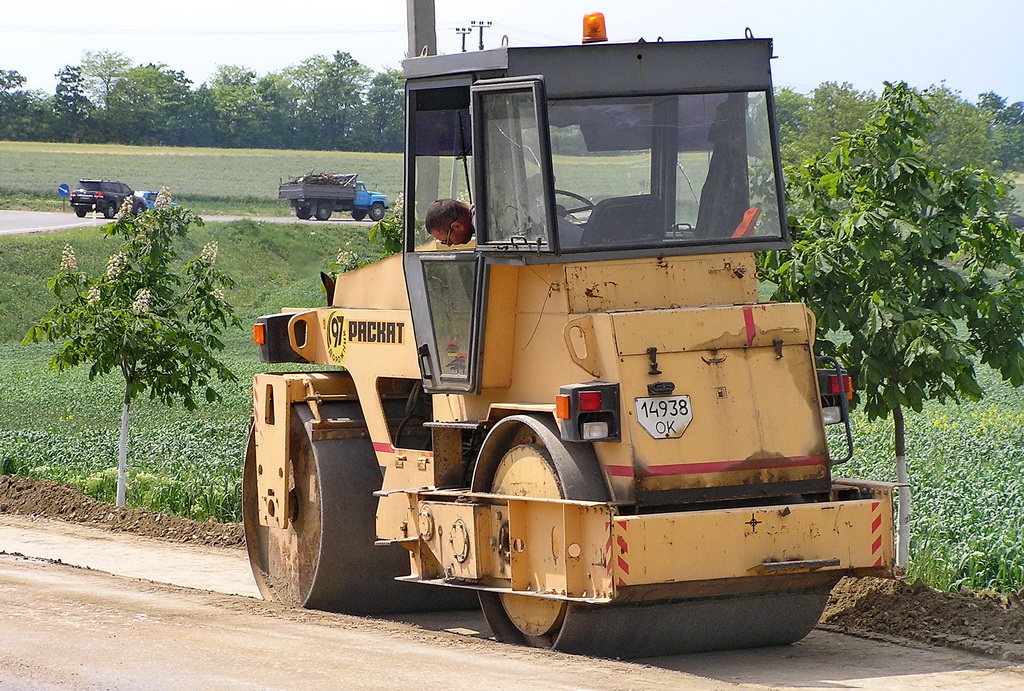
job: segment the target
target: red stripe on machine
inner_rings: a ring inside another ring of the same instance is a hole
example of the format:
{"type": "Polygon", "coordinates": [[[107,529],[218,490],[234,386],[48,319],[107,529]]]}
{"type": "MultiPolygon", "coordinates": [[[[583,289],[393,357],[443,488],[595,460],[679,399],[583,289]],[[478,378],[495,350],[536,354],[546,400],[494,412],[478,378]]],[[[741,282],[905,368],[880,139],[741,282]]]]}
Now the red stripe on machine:
{"type": "Polygon", "coordinates": [[[881,516],[877,516],[872,523],[871,532],[874,533],[878,530],[881,525],[881,516]]]}
{"type": "Polygon", "coordinates": [[[375,452],[392,453],[395,451],[394,447],[389,443],[373,442],[373,448],[375,452]]]}
{"type": "Polygon", "coordinates": [[[876,554],[881,547],[882,543],[882,538],[879,536],[875,541],[872,546],[872,554],[876,554]]]}
{"type": "Polygon", "coordinates": [[[639,474],[647,476],[686,475],[722,472],[740,472],[750,470],[772,469],[818,465],[824,465],[826,460],[822,457],[800,457],[772,458],[754,462],[743,460],[717,462],[665,465],[642,468],[639,474]]]}
{"type": "Polygon", "coordinates": [[[633,477],[633,466],[607,466],[606,468],[608,475],[618,477],[633,477]]]}
{"type": "Polygon", "coordinates": [[[756,328],[753,315],[753,309],[750,305],[742,309],[745,323],[747,342],[747,347],[751,347],[755,338],[756,332],[756,328]]]}
{"type": "MultiPolygon", "coordinates": [[[[627,562],[620,556],[617,559],[619,570],[628,575],[629,573],[629,567],[627,562]]],[[[620,584],[623,584],[621,580],[620,578],[620,584]]]]}

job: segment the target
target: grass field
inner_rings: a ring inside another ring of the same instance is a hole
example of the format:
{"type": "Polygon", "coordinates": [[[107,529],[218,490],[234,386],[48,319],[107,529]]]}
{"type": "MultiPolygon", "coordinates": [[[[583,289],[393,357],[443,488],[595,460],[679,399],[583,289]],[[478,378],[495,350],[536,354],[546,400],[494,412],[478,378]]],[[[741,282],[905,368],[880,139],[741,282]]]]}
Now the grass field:
{"type": "Polygon", "coordinates": [[[20,199],[22,204],[31,208],[59,209],[61,202],[56,189],[62,182],[74,187],[79,179],[99,178],[120,180],[135,189],[158,189],[168,186],[176,199],[201,213],[239,212],[248,206],[254,210],[278,209],[283,216],[289,212],[287,202],[277,200],[277,187],[281,180],[313,171],[358,174],[368,187],[384,193],[392,202],[402,190],[402,154],[164,147],[16,142],[0,141],[0,208],[9,208],[20,199]]]}

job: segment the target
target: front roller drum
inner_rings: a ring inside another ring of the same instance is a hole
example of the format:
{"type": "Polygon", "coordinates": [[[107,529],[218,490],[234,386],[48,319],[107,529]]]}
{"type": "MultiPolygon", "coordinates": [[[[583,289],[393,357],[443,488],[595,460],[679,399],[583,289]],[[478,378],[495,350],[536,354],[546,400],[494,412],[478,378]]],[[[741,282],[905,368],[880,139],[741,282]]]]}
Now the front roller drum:
{"type": "MultiPolygon", "coordinates": [[[[723,597],[713,597],[642,604],[588,604],[507,593],[480,592],[480,604],[496,638],[502,642],[550,648],[569,653],[612,658],[631,659],[676,654],[788,644],[804,638],[817,623],[827,601],[831,584],[816,584],[811,587],[723,597]]],[[[561,441],[552,420],[524,415],[505,418],[493,428],[483,446],[473,479],[473,490],[499,494],[607,502],[610,495],[591,445],[561,441]]]]}
{"type": "MultiPolygon", "coordinates": [[[[372,614],[466,608],[474,603],[468,593],[393,580],[409,573],[409,553],[400,546],[374,546],[376,501],[373,493],[382,487],[382,476],[370,440],[365,436],[346,438],[315,438],[311,430],[312,413],[306,404],[294,404],[291,409],[291,428],[288,450],[292,481],[290,501],[292,512],[290,526],[285,529],[260,525],[256,469],[255,434],[250,432],[243,477],[243,523],[249,559],[257,585],[265,599],[292,606],[355,614],[372,614]]],[[[358,402],[321,403],[320,412],[325,418],[363,420],[358,402]]]]}

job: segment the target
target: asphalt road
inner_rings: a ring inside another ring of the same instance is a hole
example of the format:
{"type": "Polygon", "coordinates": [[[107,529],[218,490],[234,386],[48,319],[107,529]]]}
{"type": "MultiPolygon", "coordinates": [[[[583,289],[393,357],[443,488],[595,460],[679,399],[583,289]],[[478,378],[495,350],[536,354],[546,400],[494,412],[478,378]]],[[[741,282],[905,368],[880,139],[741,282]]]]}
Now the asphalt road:
{"type": "MultiPolygon", "coordinates": [[[[89,214],[84,218],[78,218],[73,212],[45,212],[0,210],[0,235],[57,231],[82,226],[101,226],[111,222],[100,214],[89,214]]],[[[346,214],[324,221],[299,221],[293,217],[217,216],[202,216],[205,222],[227,222],[243,219],[272,223],[308,223],[316,226],[343,225],[369,226],[373,223],[369,221],[355,221],[346,214]]]]}

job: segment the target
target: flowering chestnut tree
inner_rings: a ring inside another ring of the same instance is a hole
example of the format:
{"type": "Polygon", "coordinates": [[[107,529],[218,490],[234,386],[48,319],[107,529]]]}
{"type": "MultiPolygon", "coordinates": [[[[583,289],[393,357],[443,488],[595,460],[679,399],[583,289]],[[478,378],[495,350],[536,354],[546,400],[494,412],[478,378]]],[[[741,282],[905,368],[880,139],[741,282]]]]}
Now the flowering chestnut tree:
{"type": "Polygon", "coordinates": [[[117,372],[125,379],[119,447],[117,505],[125,506],[126,464],[130,402],[142,394],[168,405],[181,401],[187,409],[196,409],[198,396],[212,402],[221,397],[211,385],[214,379],[233,383],[238,378],[213,356],[225,346],[219,336],[227,329],[241,324],[222,292],[234,282],[216,267],[217,242],[207,243],[199,256],[184,262],[178,260],[177,240],[186,236],[192,225],[202,225],[202,220],[185,208],[172,205],[166,187],[159,195],[155,209],[135,217],[128,206],[123,207],[117,221],[104,228],[104,234],[121,239],[120,249],[109,257],[105,272],[91,278],[79,270],[72,246],[65,246],[59,271],[47,284],[57,303],[31,327],[22,343],[46,340],[62,343],[49,364],[59,371],[89,363],[89,378],[117,372]]]}

